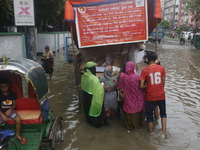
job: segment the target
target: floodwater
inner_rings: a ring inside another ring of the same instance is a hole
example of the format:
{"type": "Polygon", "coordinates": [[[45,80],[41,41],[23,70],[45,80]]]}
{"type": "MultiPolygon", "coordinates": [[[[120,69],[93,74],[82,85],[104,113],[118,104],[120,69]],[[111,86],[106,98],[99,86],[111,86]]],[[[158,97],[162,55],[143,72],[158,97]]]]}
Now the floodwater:
{"type": "MultiPolygon", "coordinates": [[[[60,115],[63,119],[64,133],[64,140],[57,150],[134,150],[200,150],[200,71],[200,52],[188,44],[183,46],[179,45],[178,41],[168,40],[164,40],[158,47],[159,58],[167,73],[165,89],[166,93],[167,113],[168,116],[167,121],[167,134],[165,139],[161,139],[161,125],[160,120],[154,122],[154,130],[152,134],[148,133],[145,121],[141,129],[136,129],[128,133],[125,127],[122,119],[118,118],[110,119],[108,125],[97,128],[93,127],[86,122],[82,108],[79,108],[79,103],[74,78],[73,64],[66,63],[64,50],[55,54],[55,64],[53,78],[51,82],[49,80],[49,87],[51,92],[50,97],[50,105],[54,112],[54,116],[60,115]]],[[[155,48],[154,44],[146,44],[147,48],[155,48]]]]}

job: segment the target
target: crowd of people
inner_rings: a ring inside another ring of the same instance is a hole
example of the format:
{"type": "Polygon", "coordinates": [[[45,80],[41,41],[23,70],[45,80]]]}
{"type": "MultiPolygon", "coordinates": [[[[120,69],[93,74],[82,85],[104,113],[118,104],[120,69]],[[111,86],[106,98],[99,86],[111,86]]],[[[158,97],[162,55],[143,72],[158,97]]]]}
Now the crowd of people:
{"type": "Polygon", "coordinates": [[[143,116],[144,111],[145,113],[149,132],[153,132],[153,126],[154,118],[158,119],[160,116],[162,127],[162,137],[165,137],[166,131],[166,120],[167,116],[166,111],[165,92],[164,91],[165,79],[166,73],[164,68],[157,59],[159,58],[156,53],[152,51],[147,51],[146,56],[148,66],[137,73],[136,71],[136,67],[133,61],[128,61],[125,65],[124,73],[123,71],[119,76],[112,75],[112,66],[108,65],[105,67],[104,74],[100,79],[96,76],[96,72],[95,63],[91,62],[86,62],[85,72],[81,80],[81,85],[83,92],[84,108],[87,120],[90,124],[96,127],[99,127],[108,123],[108,118],[119,117],[121,116],[124,120],[125,126],[128,130],[129,133],[133,128],[138,128],[142,126],[143,116]]]}

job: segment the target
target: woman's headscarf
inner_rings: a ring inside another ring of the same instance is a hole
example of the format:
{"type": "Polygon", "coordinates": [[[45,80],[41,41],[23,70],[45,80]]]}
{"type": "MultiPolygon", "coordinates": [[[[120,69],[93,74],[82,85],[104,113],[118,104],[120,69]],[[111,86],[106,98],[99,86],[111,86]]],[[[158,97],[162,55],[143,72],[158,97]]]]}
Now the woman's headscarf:
{"type": "Polygon", "coordinates": [[[49,57],[49,58],[53,57],[53,54],[48,45],[45,46],[45,52],[43,54],[44,57],[49,57]],[[47,48],[48,50],[47,52],[46,50],[47,48]]]}
{"type": "Polygon", "coordinates": [[[112,68],[107,66],[106,68],[105,66],[104,75],[101,79],[100,78],[101,82],[104,82],[104,86],[106,90],[111,90],[115,89],[118,83],[118,78],[117,77],[112,75],[112,68]]]}
{"type": "Polygon", "coordinates": [[[96,75],[96,70],[95,63],[93,62],[87,62],[86,64],[85,71],[86,73],[88,69],[93,75],[96,75]]]}

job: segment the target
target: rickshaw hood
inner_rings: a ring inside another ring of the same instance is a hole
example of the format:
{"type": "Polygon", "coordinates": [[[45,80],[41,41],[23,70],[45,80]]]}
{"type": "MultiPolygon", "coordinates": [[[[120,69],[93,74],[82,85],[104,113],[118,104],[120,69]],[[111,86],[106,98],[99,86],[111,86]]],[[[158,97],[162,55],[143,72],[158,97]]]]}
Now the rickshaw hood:
{"type": "Polygon", "coordinates": [[[36,93],[39,100],[42,100],[43,97],[47,95],[48,91],[48,84],[45,72],[44,71],[44,70],[40,64],[32,60],[23,58],[22,59],[14,60],[15,59],[10,59],[7,61],[7,65],[4,65],[4,62],[0,62],[0,75],[2,71],[6,71],[18,73],[26,78],[32,85],[36,93]]]}

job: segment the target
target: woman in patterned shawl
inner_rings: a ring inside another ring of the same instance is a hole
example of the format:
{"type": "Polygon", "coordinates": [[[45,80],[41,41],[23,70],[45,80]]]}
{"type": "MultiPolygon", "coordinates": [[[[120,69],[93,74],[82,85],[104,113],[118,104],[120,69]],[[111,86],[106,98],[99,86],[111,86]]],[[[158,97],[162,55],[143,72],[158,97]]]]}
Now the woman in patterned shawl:
{"type": "Polygon", "coordinates": [[[43,54],[42,59],[41,57],[42,65],[47,75],[48,73],[50,77],[50,79],[51,81],[53,70],[54,61],[53,54],[48,45],[46,45],[45,48],[45,52],[43,54]]]}
{"type": "Polygon", "coordinates": [[[101,84],[103,81],[104,85],[105,92],[104,101],[104,105],[106,113],[106,116],[109,117],[115,117],[119,115],[118,103],[117,96],[117,91],[118,79],[117,77],[112,75],[112,66],[106,66],[105,70],[104,71],[104,77],[103,75],[100,79],[101,84]]]}
{"type": "Polygon", "coordinates": [[[140,127],[142,122],[142,110],[144,109],[145,101],[145,95],[144,91],[140,89],[139,84],[139,77],[135,72],[135,66],[133,62],[130,61],[126,63],[125,72],[120,75],[118,87],[121,92],[120,94],[124,95],[125,100],[123,104],[124,116],[125,124],[127,129],[129,130],[140,127]]]}

